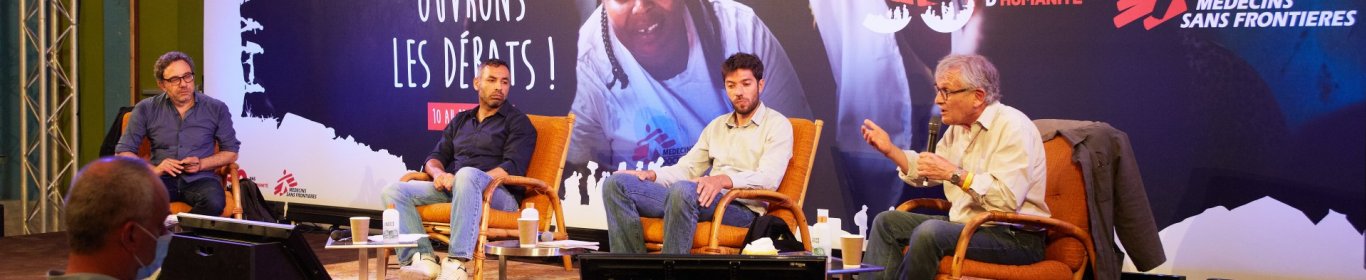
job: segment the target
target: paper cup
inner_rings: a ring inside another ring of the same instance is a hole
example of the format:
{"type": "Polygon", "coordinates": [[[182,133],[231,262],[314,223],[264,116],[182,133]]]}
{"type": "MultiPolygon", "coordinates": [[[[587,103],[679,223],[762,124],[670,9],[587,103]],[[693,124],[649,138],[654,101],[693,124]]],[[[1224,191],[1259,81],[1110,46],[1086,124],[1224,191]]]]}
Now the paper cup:
{"type": "Polygon", "coordinates": [[[370,217],[350,217],[350,225],[353,244],[364,244],[368,243],[367,237],[368,237],[370,222],[370,217]]]}
{"type": "Polygon", "coordinates": [[[521,248],[532,248],[536,246],[538,234],[537,233],[539,219],[518,219],[519,243],[521,248]]]}
{"type": "Polygon", "coordinates": [[[864,238],[860,235],[845,235],[840,238],[844,267],[847,268],[858,268],[862,262],[863,246],[864,238]]]}

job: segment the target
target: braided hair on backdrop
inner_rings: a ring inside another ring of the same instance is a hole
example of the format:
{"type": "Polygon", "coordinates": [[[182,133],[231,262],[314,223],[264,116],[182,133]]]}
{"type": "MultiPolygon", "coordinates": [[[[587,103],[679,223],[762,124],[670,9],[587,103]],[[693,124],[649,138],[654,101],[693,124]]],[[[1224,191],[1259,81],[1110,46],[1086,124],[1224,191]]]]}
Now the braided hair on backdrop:
{"type": "Polygon", "coordinates": [[[624,89],[629,85],[629,79],[623,69],[614,52],[614,48],[610,40],[608,17],[605,4],[600,2],[602,4],[601,9],[601,20],[603,44],[606,53],[612,67],[612,72],[613,78],[605,84],[609,90],[616,85],[617,80],[621,82],[621,88],[624,89]]]}

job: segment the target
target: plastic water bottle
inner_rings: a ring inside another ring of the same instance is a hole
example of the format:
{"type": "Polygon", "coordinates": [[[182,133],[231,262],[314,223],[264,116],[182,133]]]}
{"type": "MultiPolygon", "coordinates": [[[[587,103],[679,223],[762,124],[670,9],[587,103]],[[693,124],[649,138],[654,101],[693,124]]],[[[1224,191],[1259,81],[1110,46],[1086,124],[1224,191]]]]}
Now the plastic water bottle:
{"type": "Polygon", "coordinates": [[[829,249],[827,234],[829,225],[827,224],[828,214],[828,209],[817,209],[817,223],[810,228],[809,233],[811,238],[810,243],[812,247],[812,254],[818,256],[829,256],[829,249]]]}
{"type": "Polygon", "coordinates": [[[400,215],[398,211],[391,206],[384,210],[382,216],[382,227],[383,237],[385,241],[392,241],[397,240],[399,233],[400,215]]]}
{"type": "Polygon", "coordinates": [[[833,254],[833,250],[840,248],[840,238],[842,235],[842,221],[840,218],[828,217],[826,224],[826,235],[824,236],[825,246],[827,253],[833,254]]]}

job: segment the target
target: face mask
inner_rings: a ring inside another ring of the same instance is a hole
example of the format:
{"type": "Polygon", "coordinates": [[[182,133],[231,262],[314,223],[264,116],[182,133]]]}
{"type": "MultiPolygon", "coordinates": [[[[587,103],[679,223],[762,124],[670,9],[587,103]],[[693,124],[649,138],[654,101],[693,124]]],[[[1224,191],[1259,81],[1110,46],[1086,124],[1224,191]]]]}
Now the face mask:
{"type": "Polygon", "coordinates": [[[140,225],[138,224],[134,224],[140,229],[157,240],[157,244],[155,256],[151,263],[145,264],[135,253],[133,256],[140,266],[135,279],[146,279],[152,276],[159,271],[168,250],[168,246],[173,236],[169,231],[164,235],[158,237],[140,225]]]}

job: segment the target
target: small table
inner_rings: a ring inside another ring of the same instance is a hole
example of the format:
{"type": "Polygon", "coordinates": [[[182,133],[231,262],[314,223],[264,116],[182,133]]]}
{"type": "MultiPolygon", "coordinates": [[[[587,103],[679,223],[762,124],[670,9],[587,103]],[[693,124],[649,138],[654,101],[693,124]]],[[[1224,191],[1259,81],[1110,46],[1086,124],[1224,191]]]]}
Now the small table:
{"type": "MultiPolygon", "coordinates": [[[[353,244],[352,240],[346,239],[339,241],[335,241],[329,238],[324,249],[358,249],[359,253],[359,257],[358,261],[359,267],[358,273],[361,280],[367,280],[369,275],[367,262],[369,261],[369,249],[375,249],[377,257],[380,253],[378,250],[390,248],[412,248],[417,247],[417,241],[409,242],[371,242],[363,244],[353,244]]],[[[377,279],[386,279],[386,267],[381,258],[375,258],[375,262],[377,270],[376,273],[377,279]]]]}
{"type": "Polygon", "coordinates": [[[826,273],[827,277],[839,276],[843,279],[845,275],[852,275],[857,273],[883,271],[886,268],[865,263],[861,263],[859,267],[844,267],[842,258],[836,257],[830,257],[829,265],[826,273]]]}
{"type": "Polygon", "coordinates": [[[506,280],[507,265],[506,260],[507,256],[536,257],[555,257],[569,255],[582,254],[588,252],[588,249],[582,248],[563,248],[547,247],[521,248],[518,240],[511,240],[491,241],[486,244],[486,253],[496,255],[498,255],[499,265],[499,280],[506,280]]]}

